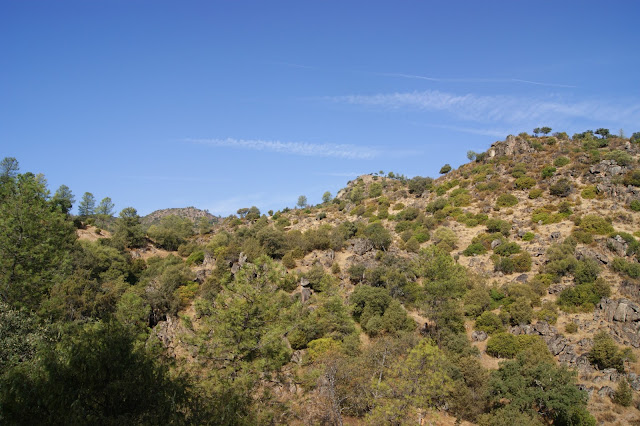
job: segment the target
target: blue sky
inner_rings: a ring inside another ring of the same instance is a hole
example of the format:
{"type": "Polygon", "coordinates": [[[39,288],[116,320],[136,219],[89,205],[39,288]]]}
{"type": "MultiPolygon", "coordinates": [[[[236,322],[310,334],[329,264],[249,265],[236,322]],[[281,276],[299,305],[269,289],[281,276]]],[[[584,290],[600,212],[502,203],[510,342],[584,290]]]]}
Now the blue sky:
{"type": "Polygon", "coordinates": [[[444,162],[455,167],[465,162],[467,150],[485,151],[492,142],[542,125],[570,133],[603,127],[629,134],[640,130],[640,36],[637,29],[640,1],[312,1],[4,0],[0,2],[0,156],[16,156],[23,170],[44,173],[53,192],[61,183],[70,186],[78,201],[85,191],[112,198],[118,210],[131,205],[144,215],[158,208],[196,206],[224,216],[254,204],[264,212],[294,206],[299,195],[305,194],[311,203],[318,203],[324,191],[335,193],[358,174],[380,171],[435,177],[444,162]]]}

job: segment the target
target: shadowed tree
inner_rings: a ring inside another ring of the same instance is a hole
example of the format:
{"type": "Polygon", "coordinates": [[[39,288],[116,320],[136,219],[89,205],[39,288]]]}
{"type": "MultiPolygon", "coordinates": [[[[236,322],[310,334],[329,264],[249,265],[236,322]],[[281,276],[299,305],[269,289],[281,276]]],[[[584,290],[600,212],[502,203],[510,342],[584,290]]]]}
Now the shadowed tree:
{"type": "Polygon", "coordinates": [[[85,192],[78,206],[78,216],[83,217],[87,217],[93,215],[95,211],[95,198],[93,194],[89,192],[85,192]]]}

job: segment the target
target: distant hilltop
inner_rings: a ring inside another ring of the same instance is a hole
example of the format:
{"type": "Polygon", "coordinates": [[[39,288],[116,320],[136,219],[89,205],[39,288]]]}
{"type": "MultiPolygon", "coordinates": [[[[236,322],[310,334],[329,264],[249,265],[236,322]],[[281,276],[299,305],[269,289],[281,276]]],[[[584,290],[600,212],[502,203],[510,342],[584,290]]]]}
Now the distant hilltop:
{"type": "Polygon", "coordinates": [[[157,210],[142,218],[142,222],[147,225],[154,224],[164,217],[174,215],[183,218],[187,218],[195,222],[198,219],[202,217],[208,218],[212,222],[217,222],[220,217],[213,215],[206,210],[202,210],[191,206],[192,207],[178,208],[172,208],[157,210]]]}

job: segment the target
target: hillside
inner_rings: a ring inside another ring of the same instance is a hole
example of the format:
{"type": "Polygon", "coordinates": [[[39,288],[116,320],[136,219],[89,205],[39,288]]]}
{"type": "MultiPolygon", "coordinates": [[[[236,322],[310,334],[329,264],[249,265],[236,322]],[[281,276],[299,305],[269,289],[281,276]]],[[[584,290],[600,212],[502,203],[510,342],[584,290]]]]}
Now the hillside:
{"type": "Polygon", "coordinates": [[[201,210],[194,207],[187,207],[185,208],[171,208],[156,210],[142,218],[142,222],[147,225],[157,224],[163,217],[174,215],[181,218],[185,218],[195,222],[200,218],[207,218],[211,223],[216,222],[219,218],[205,210],[201,210]]]}
{"type": "MultiPolygon", "coordinates": [[[[84,336],[100,324],[117,321],[143,353],[166,370],[167,380],[186,380],[185,396],[172,412],[190,424],[453,424],[458,421],[476,424],[639,424],[640,347],[640,134],[630,139],[587,131],[570,137],[563,133],[539,137],[523,133],[492,144],[485,153],[468,152],[470,162],[455,169],[444,166],[438,179],[376,173],[360,176],[323,204],[264,215],[256,209],[240,209],[240,217],[215,218],[196,208],[159,210],[144,218],[122,216],[111,231],[80,230],[81,247],[68,246],[70,270],[36,295],[5,293],[2,314],[9,318],[23,306],[52,322],[84,336]],[[212,222],[195,223],[204,216],[212,222]]],[[[0,403],[19,405],[16,391],[0,394],[0,403]]],[[[37,371],[41,367],[34,351],[22,357],[37,371]]],[[[19,364],[9,364],[9,379],[20,373],[19,364]]]]}

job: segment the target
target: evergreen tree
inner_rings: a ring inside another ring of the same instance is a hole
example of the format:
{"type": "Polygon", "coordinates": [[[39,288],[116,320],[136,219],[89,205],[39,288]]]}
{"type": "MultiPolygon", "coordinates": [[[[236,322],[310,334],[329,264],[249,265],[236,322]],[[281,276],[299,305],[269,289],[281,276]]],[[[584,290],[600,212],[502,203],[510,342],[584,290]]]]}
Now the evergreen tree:
{"type": "Polygon", "coordinates": [[[83,217],[87,217],[93,215],[95,212],[95,198],[91,192],[85,192],[78,206],[78,216],[83,217]]]}
{"type": "Polygon", "coordinates": [[[15,307],[36,308],[55,283],[61,281],[71,272],[71,252],[76,240],[76,236],[73,225],[66,215],[54,206],[56,202],[48,200],[49,194],[43,179],[30,173],[10,177],[0,182],[0,299],[15,307]]]}
{"type": "Polygon", "coordinates": [[[115,206],[110,197],[104,197],[99,204],[95,209],[95,214],[108,216],[112,216],[113,214],[113,210],[115,206]]]}

